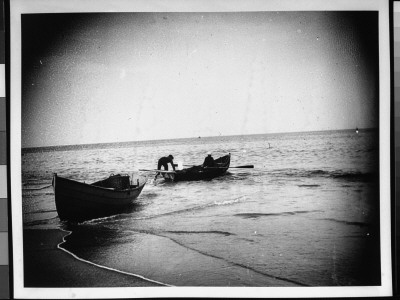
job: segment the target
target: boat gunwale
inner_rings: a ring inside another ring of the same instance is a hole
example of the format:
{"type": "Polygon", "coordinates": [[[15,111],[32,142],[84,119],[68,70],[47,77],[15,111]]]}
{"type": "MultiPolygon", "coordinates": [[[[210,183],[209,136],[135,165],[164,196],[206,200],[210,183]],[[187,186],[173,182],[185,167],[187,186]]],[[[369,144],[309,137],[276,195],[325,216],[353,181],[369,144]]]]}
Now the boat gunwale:
{"type": "Polygon", "coordinates": [[[182,170],[176,170],[174,175],[174,179],[167,179],[175,182],[184,181],[192,181],[212,179],[221,176],[229,170],[231,154],[230,153],[219,157],[214,161],[223,160],[224,166],[211,168],[207,169],[208,168],[202,168],[202,165],[196,165],[189,168],[186,168],[182,170]],[[196,171],[195,170],[191,171],[192,168],[200,168],[200,170],[196,171]]]}
{"type": "MultiPolygon", "coordinates": [[[[89,183],[82,182],[67,178],[59,176],[56,174],[53,175],[53,180],[52,184],[53,188],[57,188],[54,186],[57,185],[57,181],[61,179],[61,181],[66,181],[73,184],[74,185],[79,185],[88,188],[88,187],[94,190],[101,190],[106,192],[119,193],[125,193],[129,191],[133,191],[138,190],[144,187],[147,182],[147,180],[142,184],[140,184],[137,186],[130,185],[130,188],[124,189],[109,188],[103,187],[97,185],[93,185],[93,183],[89,184],[89,183]]],[[[98,182],[97,180],[95,183],[98,182]]]]}
{"type": "Polygon", "coordinates": [[[141,185],[126,189],[113,189],[101,187],[67,178],[61,177],[54,173],[52,185],[54,192],[56,209],[60,220],[79,222],[96,218],[109,216],[123,211],[135,202],[140,195],[148,179],[144,176],[146,180],[141,185]]]}

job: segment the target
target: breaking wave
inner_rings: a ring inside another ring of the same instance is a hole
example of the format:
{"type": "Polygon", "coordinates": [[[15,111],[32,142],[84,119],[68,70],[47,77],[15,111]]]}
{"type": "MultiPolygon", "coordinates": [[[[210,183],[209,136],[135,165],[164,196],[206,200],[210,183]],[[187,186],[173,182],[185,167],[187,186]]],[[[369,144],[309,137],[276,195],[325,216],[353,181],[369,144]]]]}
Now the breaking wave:
{"type": "Polygon", "coordinates": [[[236,216],[237,216],[245,218],[254,219],[262,217],[275,216],[283,216],[301,214],[317,212],[322,212],[319,210],[313,210],[311,211],[297,211],[289,212],[271,213],[240,213],[233,215],[236,216]]]}
{"type": "Polygon", "coordinates": [[[351,171],[335,170],[331,171],[327,170],[314,169],[316,170],[298,169],[278,169],[270,172],[270,174],[278,176],[290,177],[313,178],[323,178],[340,179],[350,181],[354,181],[367,182],[375,180],[379,177],[377,174],[370,172],[351,171]]]}

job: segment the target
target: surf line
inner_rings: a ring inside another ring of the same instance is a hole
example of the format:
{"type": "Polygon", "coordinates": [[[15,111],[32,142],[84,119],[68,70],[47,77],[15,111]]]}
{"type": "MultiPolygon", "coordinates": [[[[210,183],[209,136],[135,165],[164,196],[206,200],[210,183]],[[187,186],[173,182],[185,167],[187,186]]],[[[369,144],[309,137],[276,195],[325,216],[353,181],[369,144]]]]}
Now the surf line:
{"type": "Polygon", "coordinates": [[[147,216],[135,218],[131,218],[134,220],[144,220],[157,218],[162,217],[169,215],[179,214],[194,211],[207,209],[216,206],[227,205],[231,205],[239,203],[243,198],[246,199],[246,196],[241,196],[239,197],[231,200],[227,200],[222,202],[213,202],[202,205],[191,207],[184,209],[158,214],[147,216]]]}
{"type": "Polygon", "coordinates": [[[151,282],[165,286],[173,287],[173,285],[171,285],[154,280],[145,277],[140,275],[131,273],[116,269],[100,265],[97,264],[79,257],[78,256],[62,247],[60,246],[65,243],[67,243],[66,242],[65,238],[73,233],[71,232],[73,231],[69,231],[62,229],[59,230],[69,233],[63,237],[62,242],[60,242],[57,246],[57,248],[67,253],[72,256],[76,259],[83,262],[93,265],[100,268],[108,270],[127,275],[139,278],[143,280],[151,282]]]}

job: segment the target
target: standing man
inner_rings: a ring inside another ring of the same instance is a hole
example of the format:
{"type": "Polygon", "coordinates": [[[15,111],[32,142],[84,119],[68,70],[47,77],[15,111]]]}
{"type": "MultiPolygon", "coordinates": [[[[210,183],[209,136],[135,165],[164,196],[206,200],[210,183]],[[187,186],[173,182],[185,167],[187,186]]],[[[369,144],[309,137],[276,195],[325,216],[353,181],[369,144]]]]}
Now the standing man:
{"type": "MultiPolygon", "coordinates": [[[[175,166],[173,162],[174,157],[171,155],[167,156],[169,157],[163,157],[158,160],[158,164],[157,169],[160,170],[161,170],[162,165],[164,168],[164,170],[168,170],[168,166],[169,162],[171,164],[174,171],[175,171],[175,166]]],[[[157,173],[155,177],[156,180],[157,178],[160,173],[157,173]]]]}

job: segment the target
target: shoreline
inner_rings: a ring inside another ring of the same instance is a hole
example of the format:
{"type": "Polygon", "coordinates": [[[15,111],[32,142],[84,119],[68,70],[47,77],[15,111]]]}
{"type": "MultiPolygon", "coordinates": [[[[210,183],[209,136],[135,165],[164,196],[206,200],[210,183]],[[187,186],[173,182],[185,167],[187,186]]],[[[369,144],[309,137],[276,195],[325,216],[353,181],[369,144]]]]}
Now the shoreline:
{"type": "Polygon", "coordinates": [[[24,265],[24,277],[23,279],[25,287],[107,287],[158,287],[163,285],[139,277],[132,274],[125,274],[109,269],[104,268],[76,258],[66,251],[58,248],[58,245],[62,244],[65,236],[69,235],[69,231],[64,231],[60,229],[23,229],[23,235],[24,247],[23,251],[24,265]]]}

